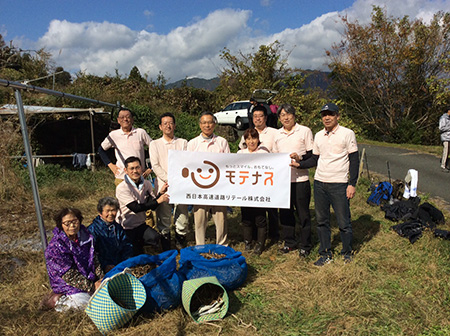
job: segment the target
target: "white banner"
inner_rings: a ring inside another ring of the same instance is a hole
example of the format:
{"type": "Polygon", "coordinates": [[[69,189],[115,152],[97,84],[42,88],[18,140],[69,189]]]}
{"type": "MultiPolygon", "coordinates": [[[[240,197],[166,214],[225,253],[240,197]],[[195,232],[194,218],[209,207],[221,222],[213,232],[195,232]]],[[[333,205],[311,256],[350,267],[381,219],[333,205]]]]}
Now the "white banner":
{"type": "Polygon", "coordinates": [[[287,153],[236,154],[182,151],[169,150],[168,163],[168,179],[170,200],[170,204],[217,205],[274,208],[290,208],[290,179],[291,169],[289,165],[291,161],[287,153]]]}

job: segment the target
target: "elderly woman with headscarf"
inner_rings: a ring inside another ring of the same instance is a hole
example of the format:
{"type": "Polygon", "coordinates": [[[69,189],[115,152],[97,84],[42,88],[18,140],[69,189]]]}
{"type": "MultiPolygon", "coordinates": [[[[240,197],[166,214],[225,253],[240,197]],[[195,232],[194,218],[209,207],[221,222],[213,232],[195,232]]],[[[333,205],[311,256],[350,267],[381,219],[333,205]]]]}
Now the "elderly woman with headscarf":
{"type": "Polygon", "coordinates": [[[45,306],[48,308],[54,305],[56,311],[64,311],[70,308],[84,309],[93,293],[100,284],[104,274],[94,250],[94,240],[92,236],[88,231],[81,223],[83,218],[80,210],[73,208],[64,208],[55,215],[56,228],[52,231],[54,235],[45,251],[45,255],[50,283],[53,293],[48,299],[45,306]]]}

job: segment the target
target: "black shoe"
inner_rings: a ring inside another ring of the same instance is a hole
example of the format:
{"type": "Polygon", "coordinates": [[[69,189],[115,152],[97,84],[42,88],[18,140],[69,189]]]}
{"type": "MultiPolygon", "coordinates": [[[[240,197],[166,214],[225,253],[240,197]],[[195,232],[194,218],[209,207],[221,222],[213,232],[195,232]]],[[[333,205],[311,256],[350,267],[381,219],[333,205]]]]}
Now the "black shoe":
{"type": "Polygon", "coordinates": [[[247,240],[245,240],[244,243],[245,244],[244,251],[251,251],[252,247],[251,241],[247,240]]]}
{"type": "Polygon", "coordinates": [[[347,254],[343,256],[344,263],[346,264],[351,263],[353,259],[352,256],[353,255],[347,254]]]}
{"type": "Polygon", "coordinates": [[[177,233],[175,233],[175,245],[177,250],[180,250],[186,247],[186,235],[181,235],[177,233]]]}
{"type": "Polygon", "coordinates": [[[163,252],[171,249],[171,238],[170,233],[162,235],[161,234],[160,242],[161,240],[161,245],[163,252]]]}
{"type": "Polygon", "coordinates": [[[303,249],[300,249],[299,252],[299,257],[302,258],[307,259],[305,258],[309,257],[310,253],[311,252],[303,249]]]}
{"type": "Polygon", "coordinates": [[[285,245],[284,247],[283,245],[283,247],[279,249],[279,253],[286,254],[295,250],[297,249],[294,247],[289,247],[285,245]]]}
{"type": "Polygon", "coordinates": [[[450,171],[448,168],[441,168],[441,171],[445,173],[449,173],[450,171]]]}
{"type": "Polygon", "coordinates": [[[257,242],[254,249],[253,253],[256,255],[261,255],[264,249],[264,244],[260,242],[257,242]]]}
{"type": "Polygon", "coordinates": [[[320,258],[315,262],[314,263],[315,266],[319,266],[320,267],[330,263],[334,260],[328,256],[320,256],[320,258]]]}

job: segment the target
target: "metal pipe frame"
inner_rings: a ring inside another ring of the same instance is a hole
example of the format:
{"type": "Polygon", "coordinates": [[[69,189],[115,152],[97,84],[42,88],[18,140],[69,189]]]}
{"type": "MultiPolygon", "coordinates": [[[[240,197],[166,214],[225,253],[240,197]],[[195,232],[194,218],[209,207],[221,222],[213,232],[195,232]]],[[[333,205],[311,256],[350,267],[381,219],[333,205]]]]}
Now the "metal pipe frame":
{"type": "Polygon", "coordinates": [[[33,92],[38,92],[60,97],[77,100],[93,103],[98,105],[102,105],[116,108],[120,108],[120,104],[113,104],[93,99],[83,97],[43,88],[11,81],[0,79],[0,86],[14,88],[19,118],[27,161],[28,162],[27,166],[29,173],[37,218],[40,234],[42,247],[44,251],[48,245],[44,223],[42,212],[42,208],[34,166],[32,163],[32,152],[29,139],[25,115],[21,93],[20,90],[25,90],[33,92]]]}

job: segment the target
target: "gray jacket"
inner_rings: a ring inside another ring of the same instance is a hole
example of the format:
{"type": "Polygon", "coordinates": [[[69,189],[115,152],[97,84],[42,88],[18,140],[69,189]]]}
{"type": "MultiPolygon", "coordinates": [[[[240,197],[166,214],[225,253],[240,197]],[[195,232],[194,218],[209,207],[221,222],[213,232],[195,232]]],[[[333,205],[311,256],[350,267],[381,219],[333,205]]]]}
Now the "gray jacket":
{"type": "Polygon", "coordinates": [[[441,140],[442,142],[446,141],[450,141],[450,116],[447,114],[449,113],[445,113],[440,117],[439,122],[439,128],[441,135],[440,134],[441,140]]]}

